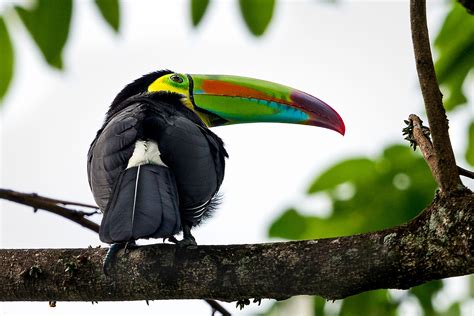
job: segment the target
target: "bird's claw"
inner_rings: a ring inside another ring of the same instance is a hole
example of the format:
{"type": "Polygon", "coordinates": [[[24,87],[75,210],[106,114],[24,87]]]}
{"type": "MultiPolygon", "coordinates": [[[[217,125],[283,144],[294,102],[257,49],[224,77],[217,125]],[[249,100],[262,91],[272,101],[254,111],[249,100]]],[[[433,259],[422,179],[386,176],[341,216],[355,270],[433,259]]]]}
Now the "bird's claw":
{"type": "Polygon", "coordinates": [[[195,237],[189,236],[191,237],[186,237],[181,240],[176,242],[177,246],[181,248],[197,249],[197,244],[194,238],[195,237]]]}
{"type": "Polygon", "coordinates": [[[254,298],[253,301],[253,303],[258,303],[258,306],[260,306],[262,298],[254,298]]]}
{"type": "Polygon", "coordinates": [[[163,242],[164,244],[167,240],[168,241],[175,244],[179,243],[179,241],[173,236],[169,237],[163,238],[163,242]]]}
{"type": "Polygon", "coordinates": [[[191,233],[191,225],[189,224],[184,224],[183,227],[183,239],[180,241],[178,241],[173,237],[177,246],[181,248],[195,249],[197,248],[197,244],[195,240],[195,239],[191,233]]]}
{"type": "Polygon", "coordinates": [[[164,238],[163,241],[164,243],[166,240],[166,239],[170,242],[171,242],[177,245],[178,247],[183,248],[193,248],[193,249],[197,247],[197,244],[193,236],[185,238],[184,238],[181,240],[177,240],[173,235],[172,237],[164,238]]]}

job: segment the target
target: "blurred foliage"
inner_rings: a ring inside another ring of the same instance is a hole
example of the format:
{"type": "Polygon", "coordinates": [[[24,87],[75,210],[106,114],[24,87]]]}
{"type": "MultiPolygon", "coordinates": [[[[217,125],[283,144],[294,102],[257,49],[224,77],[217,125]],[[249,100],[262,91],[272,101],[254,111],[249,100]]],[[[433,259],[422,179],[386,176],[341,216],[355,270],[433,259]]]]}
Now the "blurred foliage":
{"type": "MultiPolygon", "coordinates": [[[[0,60],[0,102],[7,92],[14,74],[14,51],[10,33],[12,28],[8,29],[5,24],[14,26],[16,21],[12,19],[18,17],[40,51],[46,62],[52,67],[56,69],[62,70],[64,66],[62,56],[64,48],[69,38],[69,31],[74,9],[73,0],[33,0],[25,4],[13,6],[18,16],[12,16],[8,15],[9,9],[8,5],[4,5],[4,11],[0,13],[0,30],[0,50],[2,53],[0,60]]],[[[108,25],[117,33],[120,26],[120,6],[118,0],[95,0],[95,4],[101,15],[108,25]]]]}
{"type": "Polygon", "coordinates": [[[273,16],[275,5],[275,0],[239,0],[240,9],[245,22],[247,26],[253,35],[258,36],[263,35],[269,24],[273,16]]]}
{"type": "Polygon", "coordinates": [[[208,0],[191,0],[191,17],[193,26],[197,26],[201,21],[208,7],[210,1],[208,0]]]}
{"type": "Polygon", "coordinates": [[[95,3],[99,10],[102,16],[112,29],[116,32],[118,32],[120,27],[120,6],[118,0],[95,0],[95,3]]]}
{"type": "MultiPolygon", "coordinates": [[[[263,35],[272,19],[276,3],[276,0],[239,0],[239,6],[241,14],[247,27],[252,34],[257,37],[263,35]]],[[[192,23],[194,27],[198,26],[202,19],[209,5],[210,0],[191,0],[191,15],[192,23]]]]}
{"type": "Polygon", "coordinates": [[[421,156],[404,145],[393,145],[386,148],[381,155],[375,159],[363,158],[355,158],[346,160],[336,164],[325,171],[313,181],[308,191],[309,194],[324,194],[331,200],[332,208],[331,217],[325,218],[300,214],[294,209],[289,209],[273,222],[269,230],[269,236],[291,239],[312,239],[355,234],[390,227],[403,223],[416,216],[433,198],[435,189],[435,183],[429,170],[424,160],[421,156]]]}
{"type": "MultiPolygon", "coordinates": [[[[31,0],[31,6],[17,5],[15,9],[21,21],[37,46],[40,50],[46,62],[52,67],[58,69],[64,69],[62,54],[69,37],[69,31],[74,9],[73,0],[31,0]]],[[[263,35],[272,19],[277,0],[238,0],[240,11],[246,26],[253,35],[258,36],[263,35]]],[[[14,69],[14,52],[12,42],[4,18],[0,14],[0,51],[2,51],[2,58],[0,62],[0,102],[5,96],[13,77],[14,69]]],[[[94,0],[95,5],[105,22],[117,33],[120,28],[120,5],[119,0],[94,0]]],[[[190,0],[192,26],[196,27],[200,24],[210,4],[210,0],[190,0]]]]}
{"type": "MultiPolygon", "coordinates": [[[[343,300],[339,315],[344,316],[362,315],[369,316],[377,316],[382,315],[391,316],[395,316],[399,302],[394,301],[387,290],[379,290],[377,291],[372,291],[359,294],[343,300]]],[[[324,311],[323,314],[319,314],[324,316],[324,311]]]]}
{"type": "Polygon", "coordinates": [[[468,129],[468,143],[466,152],[465,157],[466,161],[471,165],[474,166],[474,121],[472,121],[468,129]]]}
{"type": "Polygon", "coordinates": [[[60,1],[50,0],[38,0],[34,7],[30,9],[17,6],[16,10],[26,28],[43,55],[48,64],[59,69],[63,69],[62,52],[68,38],[73,6],[72,0],[64,0],[60,1]]]}
{"type": "Polygon", "coordinates": [[[0,16],[0,49],[2,53],[2,57],[0,59],[0,102],[7,91],[13,76],[14,56],[13,48],[12,44],[4,19],[0,16]]]}
{"type": "Polygon", "coordinates": [[[438,81],[447,93],[447,97],[444,101],[445,108],[449,111],[461,105],[466,104],[467,99],[463,92],[464,81],[469,80],[468,75],[474,66],[474,17],[466,13],[466,9],[453,0],[452,8],[446,17],[442,26],[434,42],[435,48],[437,49],[438,55],[435,65],[438,81]]]}

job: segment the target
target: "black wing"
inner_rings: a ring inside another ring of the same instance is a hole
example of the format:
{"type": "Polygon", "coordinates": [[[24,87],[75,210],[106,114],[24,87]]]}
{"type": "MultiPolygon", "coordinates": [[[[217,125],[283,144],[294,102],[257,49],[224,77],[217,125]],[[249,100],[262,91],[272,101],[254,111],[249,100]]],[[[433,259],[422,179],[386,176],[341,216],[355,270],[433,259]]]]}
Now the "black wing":
{"type": "Polygon", "coordinates": [[[129,107],[112,117],[98,133],[89,150],[88,155],[88,172],[89,184],[93,193],[96,202],[102,211],[105,211],[107,204],[112,193],[113,187],[119,175],[126,167],[129,159],[133,153],[135,143],[139,133],[139,122],[143,119],[144,113],[141,105],[129,107]]]}

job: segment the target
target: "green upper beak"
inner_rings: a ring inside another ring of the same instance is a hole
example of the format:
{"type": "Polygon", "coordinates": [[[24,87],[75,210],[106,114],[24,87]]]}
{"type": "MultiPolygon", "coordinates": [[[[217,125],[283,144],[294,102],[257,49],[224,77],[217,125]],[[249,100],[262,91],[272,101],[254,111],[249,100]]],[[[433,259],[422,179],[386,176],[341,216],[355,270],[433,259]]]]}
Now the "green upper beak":
{"type": "Polygon", "coordinates": [[[345,131],[344,122],[337,112],[324,102],[306,93],[283,85],[261,80],[236,76],[218,75],[188,75],[190,82],[190,94],[195,110],[207,116],[209,127],[229,124],[259,122],[275,122],[304,124],[328,128],[344,135],[345,131]]]}

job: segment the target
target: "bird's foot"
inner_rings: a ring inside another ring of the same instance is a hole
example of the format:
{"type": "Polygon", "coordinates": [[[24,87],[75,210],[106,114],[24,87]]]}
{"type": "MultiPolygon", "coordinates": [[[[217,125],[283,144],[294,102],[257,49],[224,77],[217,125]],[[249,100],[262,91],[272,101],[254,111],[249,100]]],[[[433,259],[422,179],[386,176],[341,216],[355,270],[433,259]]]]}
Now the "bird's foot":
{"type": "Polygon", "coordinates": [[[111,245],[104,258],[103,267],[103,273],[107,276],[108,276],[110,271],[113,266],[113,263],[116,257],[119,250],[124,249],[124,252],[127,253],[131,250],[132,250],[138,247],[134,240],[129,242],[123,243],[115,243],[111,245]]]}
{"type": "Polygon", "coordinates": [[[179,241],[173,236],[172,236],[167,239],[171,242],[175,243],[178,247],[182,248],[186,248],[193,249],[197,248],[197,244],[194,237],[192,236],[191,231],[191,224],[183,224],[183,239],[179,241]]]}
{"type": "Polygon", "coordinates": [[[183,248],[190,248],[192,249],[197,248],[197,244],[193,236],[189,236],[185,237],[181,240],[176,239],[174,236],[172,236],[166,239],[169,239],[167,240],[177,245],[178,247],[183,248]]]}
{"type": "Polygon", "coordinates": [[[135,249],[139,248],[139,247],[136,243],[135,241],[128,241],[130,242],[126,242],[124,248],[124,253],[127,254],[131,251],[135,249]]]}
{"type": "MultiPolygon", "coordinates": [[[[241,311],[245,306],[250,305],[250,299],[241,299],[236,302],[236,308],[239,308],[241,311]]],[[[254,298],[253,301],[253,303],[258,303],[259,307],[260,306],[262,298],[254,298]]]]}
{"type": "Polygon", "coordinates": [[[197,244],[193,236],[189,236],[185,237],[176,243],[179,247],[184,248],[195,249],[197,248],[197,244]]]}

